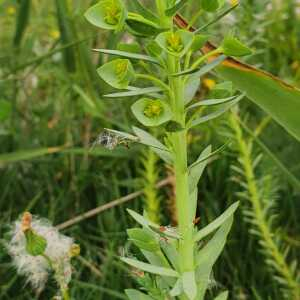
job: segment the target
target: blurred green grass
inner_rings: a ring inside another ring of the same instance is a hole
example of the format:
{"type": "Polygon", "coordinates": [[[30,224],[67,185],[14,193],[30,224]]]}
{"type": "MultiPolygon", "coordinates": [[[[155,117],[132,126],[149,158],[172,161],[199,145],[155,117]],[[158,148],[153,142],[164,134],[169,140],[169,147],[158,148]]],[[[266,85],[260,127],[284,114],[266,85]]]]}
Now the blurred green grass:
{"type": "MultiPolygon", "coordinates": [[[[96,66],[100,65],[104,57],[91,51],[92,48],[115,48],[121,36],[107,35],[92,28],[83,18],[83,13],[92,1],[76,0],[65,2],[69,9],[58,8],[59,1],[20,1],[31,3],[27,10],[22,8],[22,16],[18,15],[19,1],[1,0],[0,5],[0,238],[4,238],[9,224],[25,210],[49,218],[54,224],[58,224],[88,210],[142,188],[139,154],[142,149],[134,145],[128,150],[122,147],[111,152],[96,149],[92,154],[89,150],[91,144],[104,127],[127,130],[132,122],[132,117],[121,101],[133,101],[129,100],[110,101],[101,98],[109,89],[95,74],[96,66]],[[49,148],[58,150],[49,154],[49,148]]],[[[300,28],[299,3],[295,0],[280,1],[244,0],[237,11],[209,29],[218,38],[235,24],[240,37],[258,51],[248,61],[266,69],[296,85],[300,85],[300,28]]],[[[126,243],[126,229],[133,224],[125,212],[124,205],[110,209],[99,215],[64,230],[81,244],[83,256],[97,271],[80,260],[76,261],[72,293],[75,299],[124,299],[123,290],[136,284],[127,267],[118,260],[118,256],[129,247],[126,243]]],[[[249,234],[249,224],[245,222],[241,209],[237,214],[229,242],[214,272],[215,282],[211,289],[225,285],[232,293],[230,299],[282,300],[279,285],[265,263],[256,236],[249,234]]],[[[230,167],[237,161],[237,154],[229,148],[225,153],[210,165],[200,184],[200,213],[202,225],[212,220],[237,199],[236,192],[241,189],[231,180],[232,173],[230,167]]],[[[291,247],[289,260],[299,260],[300,210],[299,194],[280,172],[272,171],[277,180],[277,226],[282,237],[291,247]]],[[[277,125],[271,122],[260,136],[265,143],[296,176],[300,177],[299,144],[292,139],[277,125]]],[[[25,279],[17,276],[4,247],[0,245],[0,299],[33,299],[34,295],[28,286],[24,287],[25,279]]],[[[222,119],[193,131],[191,157],[195,157],[209,142],[216,146],[222,143],[228,131],[222,119]]],[[[240,109],[250,127],[255,128],[265,115],[249,102],[245,101],[240,109]]],[[[168,225],[169,202],[162,200],[163,222],[168,225]]],[[[140,197],[125,205],[141,211],[144,206],[140,197]]],[[[55,286],[51,284],[38,299],[47,299],[55,293],[55,286]]],[[[271,160],[265,155],[263,164],[271,166],[271,160]]],[[[166,176],[167,170],[159,176],[166,176]]]]}

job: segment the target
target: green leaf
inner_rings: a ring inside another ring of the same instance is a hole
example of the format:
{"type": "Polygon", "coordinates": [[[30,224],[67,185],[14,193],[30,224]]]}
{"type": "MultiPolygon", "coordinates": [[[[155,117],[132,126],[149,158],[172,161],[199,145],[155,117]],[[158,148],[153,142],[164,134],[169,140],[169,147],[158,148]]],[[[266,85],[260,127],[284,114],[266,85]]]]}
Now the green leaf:
{"type": "Polygon", "coordinates": [[[202,9],[203,9],[209,12],[213,12],[217,10],[223,6],[225,2],[224,0],[201,0],[201,5],[202,9]]]}
{"type": "Polygon", "coordinates": [[[131,289],[126,289],[125,292],[129,299],[132,300],[153,300],[155,299],[137,290],[131,289]]]}
{"type": "Polygon", "coordinates": [[[273,162],[281,172],[285,175],[287,180],[296,188],[300,191],[300,180],[286,167],[270,149],[255,135],[252,131],[242,120],[238,119],[239,122],[244,130],[252,137],[254,141],[261,149],[273,162]]]}
{"type": "Polygon", "coordinates": [[[47,245],[47,240],[43,237],[42,236],[35,233],[32,229],[29,229],[24,232],[24,233],[26,241],[26,252],[32,256],[36,256],[43,255],[46,249],[47,245]]]}
{"type": "Polygon", "coordinates": [[[158,22],[159,20],[159,19],[156,15],[152,13],[152,11],[146,8],[145,5],[141,4],[139,0],[131,0],[132,3],[136,10],[145,18],[150,20],[154,22],[158,22]]]}
{"type": "Polygon", "coordinates": [[[193,42],[194,36],[194,34],[190,32],[183,30],[178,30],[175,32],[164,32],[158,35],[155,40],[160,47],[168,53],[172,55],[177,57],[181,57],[186,54],[186,53],[190,48],[193,42]]]}
{"type": "Polygon", "coordinates": [[[105,49],[93,49],[94,51],[106,54],[114,55],[132,59],[141,60],[157,64],[160,64],[158,60],[155,58],[146,55],[129,52],[117,50],[105,49]]]}
{"type": "Polygon", "coordinates": [[[86,19],[92,24],[100,28],[111,30],[115,30],[117,31],[121,30],[124,25],[127,16],[127,12],[125,7],[123,1],[119,0],[102,0],[93,6],[88,9],[85,14],[86,19]]]}
{"type": "Polygon", "coordinates": [[[246,46],[240,41],[236,38],[230,35],[225,37],[221,45],[222,52],[226,55],[229,56],[234,56],[239,57],[248,55],[252,54],[252,50],[246,46]]]}
{"type": "MultiPolygon", "coordinates": [[[[249,99],[258,105],[269,114],[291,134],[298,140],[300,141],[300,120],[299,116],[300,106],[300,90],[288,84],[269,73],[258,69],[250,65],[245,64],[234,59],[230,58],[225,60],[223,64],[216,69],[226,80],[232,81],[235,87],[246,94],[249,99]]],[[[181,17],[176,16],[176,23],[181,27],[186,27],[188,23],[181,17]]],[[[209,51],[215,48],[212,44],[208,44],[209,51]]],[[[203,49],[205,53],[207,50],[203,49]]]]}
{"type": "Polygon", "coordinates": [[[64,147],[53,147],[49,148],[43,148],[19,151],[15,152],[0,154],[0,166],[3,165],[10,163],[13,163],[21,161],[34,159],[38,157],[55,153],[60,152],[64,150],[64,147]]]}
{"type": "Polygon", "coordinates": [[[109,94],[104,95],[103,97],[115,98],[124,97],[130,97],[139,95],[150,94],[163,91],[162,90],[162,89],[158,87],[148,87],[144,88],[136,88],[136,89],[124,92],[115,93],[109,94]]]}
{"type": "Polygon", "coordinates": [[[243,94],[241,94],[232,101],[226,104],[222,105],[223,106],[219,109],[209,114],[195,119],[191,121],[189,126],[192,127],[196,126],[203,123],[207,122],[216,118],[220,116],[226,112],[239,102],[241,99],[245,97],[245,95],[243,94]]]}
{"type": "Polygon", "coordinates": [[[183,6],[190,0],[177,0],[175,5],[167,9],[166,10],[165,12],[166,16],[171,16],[173,15],[182,8],[183,8],[183,6]]]}
{"type": "MultiPolygon", "coordinates": [[[[239,2],[238,1],[235,5],[231,6],[230,7],[226,9],[218,15],[213,18],[212,20],[200,27],[196,30],[195,29],[194,33],[197,33],[204,30],[208,27],[216,23],[230,13],[239,6],[239,2]]],[[[199,47],[198,50],[200,49],[199,47]]]]}
{"type": "Polygon", "coordinates": [[[228,209],[212,222],[202,229],[198,231],[194,238],[195,243],[196,242],[199,241],[217,229],[233,215],[237,209],[239,205],[239,202],[235,202],[235,203],[231,205],[228,209]]]}
{"type": "Polygon", "coordinates": [[[131,107],[133,113],[140,123],[141,123],[145,126],[151,127],[158,126],[169,121],[172,117],[172,112],[170,108],[166,102],[159,99],[154,100],[147,98],[142,98],[134,103],[131,107]]]}
{"type": "Polygon", "coordinates": [[[163,252],[174,269],[178,270],[179,268],[179,255],[177,250],[178,248],[178,240],[174,239],[170,239],[166,240],[165,239],[161,239],[160,241],[160,245],[163,252]]]}
{"type": "Polygon", "coordinates": [[[229,97],[220,99],[214,99],[202,100],[194,104],[187,107],[186,110],[188,111],[192,109],[197,108],[201,106],[209,106],[218,105],[233,101],[237,96],[231,96],[233,97],[229,97]]]}
{"type": "Polygon", "coordinates": [[[175,284],[170,292],[170,296],[172,297],[176,297],[182,294],[183,292],[183,287],[181,278],[179,278],[176,282],[175,284]]]}
{"type": "Polygon", "coordinates": [[[156,238],[155,239],[155,234],[148,229],[144,228],[133,228],[127,230],[127,233],[130,239],[135,245],[141,249],[146,250],[152,252],[156,252],[160,250],[160,247],[158,242],[156,238]]]}
{"type": "Polygon", "coordinates": [[[241,63],[235,60],[230,60],[216,70],[222,75],[222,76],[233,83],[235,87],[241,91],[246,93],[246,96],[274,118],[274,119],[299,141],[300,141],[300,120],[299,116],[300,106],[300,90],[287,84],[284,82],[268,73],[247,65],[241,63]]]}
{"type": "Polygon", "coordinates": [[[107,83],[113,87],[117,88],[118,89],[126,89],[131,81],[134,79],[134,70],[131,63],[128,59],[116,59],[103,65],[99,68],[97,70],[98,73],[101,78],[107,83]]]}
{"type": "Polygon", "coordinates": [[[140,140],[142,144],[150,146],[154,152],[158,154],[162,159],[168,163],[172,163],[173,158],[170,151],[169,151],[167,147],[157,140],[157,139],[147,132],[137,127],[133,127],[133,130],[140,140]]]}
{"type": "Polygon", "coordinates": [[[204,159],[210,156],[212,149],[211,145],[210,145],[204,149],[196,161],[194,165],[190,166],[188,170],[189,174],[188,181],[189,179],[189,193],[192,194],[193,192],[197,187],[198,182],[207,164],[207,159],[204,159]],[[201,162],[201,163],[199,162],[200,160],[201,162]]]}
{"type": "Polygon", "coordinates": [[[7,120],[10,116],[12,111],[12,106],[10,102],[4,100],[0,100],[0,122],[3,121],[7,120]]]}
{"type": "Polygon", "coordinates": [[[193,300],[196,298],[197,294],[197,286],[195,276],[195,272],[193,271],[189,271],[191,272],[185,272],[181,275],[182,281],[183,290],[186,295],[187,295],[188,299],[193,300]]]}
{"type": "Polygon", "coordinates": [[[217,296],[214,300],[227,300],[228,296],[228,291],[224,291],[226,292],[223,292],[217,296]]]}
{"type": "Polygon", "coordinates": [[[149,228],[150,225],[152,227],[158,229],[161,227],[159,225],[147,219],[141,215],[130,209],[127,209],[127,211],[135,220],[137,222],[144,227],[149,228]]]}
{"type": "Polygon", "coordinates": [[[199,34],[195,34],[194,36],[194,40],[191,47],[191,51],[194,52],[195,52],[202,48],[208,40],[209,36],[210,35],[199,34]]]}
{"type": "Polygon", "coordinates": [[[156,57],[160,57],[160,56],[162,52],[162,48],[158,45],[156,41],[152,40],[151,40],[146,44],[146,48],[145,46],[147,53],[148,53],[152,56],[156,57]]]}
{"type": "Polygon", "coordinates": [[[178,277],[179,275],[175,270],[168,268],[161,267],[153,265],[139,261],[135,259],[133,259],[122,257],[121,260],[131,266],[144,271],[150,273],[163,276],[174,277],[178,277]]]}
{"type": "Polygon", "coordinates": [[[132,41],[134,42],[128,43],[124,43],[122,42],[118,43],[117,48],[116,50],[125,52],[130,53],[138,54],[142,51],[141,47],[139,43],[132,41]]]}
{"type": "Polygon", "coordinates": [[[223,62],[226,58],[226,56],[222,55],[220,56],[211,62],[200,68],[191,68],[187,70],[180,72],[172,74],[170,75],[173,76],[179,76],[191,74],[195,73],[196,74],[200,77],[210,72],[211,71],[223,62]]]}
{"type": "Polygon", "coordinates": [[[150,37],[155,36],[161,32],[163,31],[156,22],[154,22],[151,20],[145,18],[141,15],[134,13],[129,13],[127,18],[126,21],[128,31],[132,34],[139,37],[150,37]]]}
{"type": "Polygon", "coordinates": [[[191,101],[192,101],[198,90],[200,86],[200,82],[201,83],[199,75],[196,73],[189,75],[185,83],[185,95],[184,93],[185,104],[187,104],[191,101]]]}
{"type": "Polygon", "coordinates": [[[211,271],[212,273],[212,268],[214,264],[222,252],[226,242],[227,237],[231,228],[233,221],[233,216],[231,216],[225,222],[218,230],[213,237],[198,253],[196,259],[197,268],[196,273],[196,279],[198,287],[198,292],[197,299],[202,300],[204,299],[204,296],[209,283],[210,277],[211,271]]]}

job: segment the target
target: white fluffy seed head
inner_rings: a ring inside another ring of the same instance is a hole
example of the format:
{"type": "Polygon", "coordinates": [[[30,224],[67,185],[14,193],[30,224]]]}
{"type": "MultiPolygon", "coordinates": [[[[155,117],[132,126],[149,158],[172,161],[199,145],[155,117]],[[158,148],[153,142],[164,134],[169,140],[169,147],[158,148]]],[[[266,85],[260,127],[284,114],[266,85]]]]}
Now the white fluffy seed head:
{"type": "MultiPolygon", "coordinates": [[[[48,275],[51,270],[49,263],[43,256],[32,256],[27,253],[26,248],[26,241],[24,233],[22,229],[22,223],[20,219],[11,225],[11,238],[7,245],[8,251],[12,258],[14,266],[15,266],[19,275],[24,275],[35,290],[41,291],[44,287],[48,279],[48,275]]],[[[69,252],[73,243],[73,239],[59,233],[57,229],[47,220],[38,218],[33,216],[31,224],[31,229],[37,234],[45,238],[47,242],[47,246],[44,254],[51,260],[55,273],[55,278],[59,285],[66,288],[71,279],[71,274],[72,272],[69,252]]]]}

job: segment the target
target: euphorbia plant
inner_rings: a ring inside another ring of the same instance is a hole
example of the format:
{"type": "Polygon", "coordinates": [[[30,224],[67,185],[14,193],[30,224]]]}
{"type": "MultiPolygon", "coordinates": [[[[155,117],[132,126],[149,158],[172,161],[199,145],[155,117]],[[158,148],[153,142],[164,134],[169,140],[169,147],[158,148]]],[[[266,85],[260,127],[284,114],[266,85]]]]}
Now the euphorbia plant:
{"type": "MultiPolygon", "coordinates": [[[[199,230],[196,225],[197,196],[198,192],[197,185],[209,158],[216,153],[210,145],[206,147],[195,162],[189,162],[187,136],[190,129],[221,115],[242,99],[243,94],[224,98],[201,100],[194,98],[200,84],[199,78],[223,62],[227,55],[240,56],[247,55],[252,52],[231,34],[225,37],[220,47],[202,56],[196,51],[208,40],[209,36],[202,32],[191,32],[177,28],[173,23],[173,15],[185,5],[194,5],[200,1],[174,0],[155,0],[156,14],[146,8],[137,0],[132,1],[135,11],[129,12],[123,0],[103,0],[88,9],[85,16],[93,24],[101,28],[117,31],[126,31],[140,38],[142,53],[120,51],[111,49],[97,49],[97,51],[118,57],[99,67],[98,73],[106,83],[123,91],[103,96],[112,98],[117,97],[130,97],[142,95],[131,107],[132,113],[144,127],[160,127],[164,138],[160,141],[150,134],[147,130],[133,127],[133,134],[107,129],[105,145],[111,147],[111,143],[107,143],[107,137],[112,141],[130,141],[137,142],[151,147],[166,163],[171,165],[174,171],[176,186],[176,205],[178,224],[176,228],[153,223],[147,219],[147,215],[128,210],[130,214],[142,227],[128,230],[129,239],[141,250],[145,260],[141,261],[134,258],[122,257],[123,261],[140,271],[138,280],[144,288],[140,290],[126,289],[127,296],[131,299],[203,299],[211,280],[212,268],[223,248],[233,220],[233,215],[239,203],[235,203],[213,222],[199,230]],[[139,71],[136,61],[140,61],[146,73],[139,71]],[[209,112],[202,116],[203,109],[209,112]],[[209,239],[207,238],[215,231],[217,232],[209,239]]],[[[218,0],[201,0],[200,10],[211,12],[223,9],[226,1],[218,0]]],[[[216,299],[227,299],[228,293],[223,291],[216,299]]],[[[231,8],[224,8],[224,14],[231,8]]]]}

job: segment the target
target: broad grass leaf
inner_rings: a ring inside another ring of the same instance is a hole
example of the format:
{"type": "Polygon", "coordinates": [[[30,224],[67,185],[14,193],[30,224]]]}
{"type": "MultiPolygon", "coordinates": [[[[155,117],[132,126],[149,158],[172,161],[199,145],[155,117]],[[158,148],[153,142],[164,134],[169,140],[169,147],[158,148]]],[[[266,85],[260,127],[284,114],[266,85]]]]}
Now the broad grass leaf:
{"type": "Polygon", "coordinates": [[[300,109],[300,90],[287,84],[271,75],[263,71],[259,70],[247,65],[242,64],[237,61],[229,60],[216,70],[227,80],[232,81],[235,87],[246,94],[247,97],[269,114],[291,134],[300,142],[300,119],[299,115],[300,109]]]}
{"type": "Polygon", "coordinates": [[[0,166],[5,164],[14,163],[26,160],[31,160],[37,158],[41,156],[47,155],[63,151],[66,148],[62,146],[61,147],[41,148],[38,149],[24,150],[8,153],[0,154],[0,166]]]}
{"type": "Polygon", "coordinates": [[[210,234],[217,229],[233,215],[237,209],[239,205],[239,202],[235,202],[235,203],[231,205],[228,209],[212,222],[202,229],[198,231],[194,238],[194,242],[199,241],[205,237],[210,234]]]}
{"type": "Polygon", "coordinates": [[[151,264],[142,262],[135,259],[128,258],[122,257],[121,260],[131,266],[146,272],[158,275],[170,277],[179,277],[179,274],[174,270],[173,269],[156,266],[151,264]]]}

